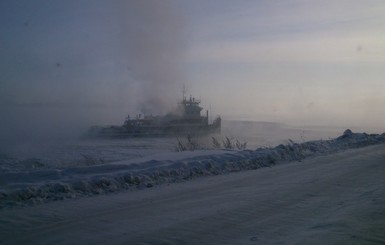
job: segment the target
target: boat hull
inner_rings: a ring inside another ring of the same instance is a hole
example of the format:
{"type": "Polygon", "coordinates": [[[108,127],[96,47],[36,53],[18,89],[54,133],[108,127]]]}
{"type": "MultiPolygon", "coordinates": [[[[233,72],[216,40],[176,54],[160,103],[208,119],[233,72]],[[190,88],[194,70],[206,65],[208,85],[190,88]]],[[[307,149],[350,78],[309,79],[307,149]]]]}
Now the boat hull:
{"type": "Polygon", "coordinates": [[[170,125],[154,125],[131,127],[120,126],[98,127],[92,127],[89,131],[88,135],[93,137],[114,138],[144,137],[162,137],[175,136],[198,135],[203,135],[215,133],[220,133],[221,129],[221,124],[219,119],[212,124],[192,124],[170,125]]]}

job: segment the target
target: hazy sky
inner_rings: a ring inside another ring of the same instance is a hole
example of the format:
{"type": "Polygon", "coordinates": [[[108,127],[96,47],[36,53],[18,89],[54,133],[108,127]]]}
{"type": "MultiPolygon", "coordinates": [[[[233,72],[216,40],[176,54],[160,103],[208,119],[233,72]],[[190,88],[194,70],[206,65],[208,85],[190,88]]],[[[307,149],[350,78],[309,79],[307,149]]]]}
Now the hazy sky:
{"type": "Polygon", "coordinates": [[[145,112],[150,113],[165,112],[180,99],[184,83],[189,93],[201,98],[205,107],[227,119],[287,122],[300,125],[331,125],[373,127],[383,127],[385,119],[385,2],[372,0],[324,0],[320,1],[288,0],[231,1],[227,0],[124,1],[70,0],[61,1],[49,0],[2,0],[0,4],[0,101],[3,115],[11,122],[17,117],[11,108],[19,108],[26,117],[32,117],[38,108],[48,108],[45,117],[64,115],[71,123],[87,119],[95,123],[121,123],[127,113],[145,112]]]}

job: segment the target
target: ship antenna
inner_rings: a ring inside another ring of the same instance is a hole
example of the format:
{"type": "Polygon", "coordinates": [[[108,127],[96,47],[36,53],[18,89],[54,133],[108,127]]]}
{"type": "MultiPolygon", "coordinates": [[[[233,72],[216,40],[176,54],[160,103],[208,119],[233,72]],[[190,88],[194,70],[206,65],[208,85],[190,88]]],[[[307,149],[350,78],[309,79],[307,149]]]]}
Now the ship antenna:
{"type": "Polygon", "coordinates": [[[182,89],[183,96],[182,100],[183,99],[184,102],[186,99],[185,95],[186,93],[186,87],[184,83],[183,86],[183,91],[182,89]]]}
{"type": "Polygon", "coordinates": [[[212,117],[212,113],[211,102],[209,107],[210,109],[210,115],[209,113],[210,118],[210,122],[212,125],[213,122],[212,117]]]}

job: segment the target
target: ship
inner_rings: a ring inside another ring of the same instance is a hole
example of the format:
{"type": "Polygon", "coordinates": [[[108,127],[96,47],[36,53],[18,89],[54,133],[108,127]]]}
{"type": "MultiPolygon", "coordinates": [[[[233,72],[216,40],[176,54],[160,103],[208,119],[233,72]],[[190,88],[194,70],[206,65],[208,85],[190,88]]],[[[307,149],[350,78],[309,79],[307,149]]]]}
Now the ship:
{"type": "Polygon", "coordinates": [[[122,126],[107,126],[103,127],[99,126],[94,126],[89,129],[88,134],[90,136],[113,138],[144,137],[184,136],[203,135],[215,133],[220,133],[221,127],[221,117],[217,116],[212,122],[209,122],[209,112],[207,109],[205,115],[200,115],[203,109],[200,105],[201,101],[191,96],[187,98],[184,91],[182,100],[178,102],[177,109],[163,116],[144,115],[139,114],[132,118],[128,115],[122,126]]]}

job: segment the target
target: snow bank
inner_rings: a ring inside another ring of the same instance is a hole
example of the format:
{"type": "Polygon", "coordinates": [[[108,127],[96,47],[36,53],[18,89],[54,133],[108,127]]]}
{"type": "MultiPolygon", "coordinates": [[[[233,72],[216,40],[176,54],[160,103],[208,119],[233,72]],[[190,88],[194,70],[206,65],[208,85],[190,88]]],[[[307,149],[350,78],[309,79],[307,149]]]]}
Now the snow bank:
{"type": "Polygon", "coordinates": [[[136,163],[122,161],[111,164],[107,164],[59,169],[31,169],[24,171],[7,171],[0,173],[0,209],[16,205],[24,205],[42,203],[50,201],[109,193],[118,191],[148,188],[161,184],[184,181],[202,176],[216,175],[271,166],[284,161],[300,161],[307,157],[322,154],[328,154],[347,149],[361,147],[385,142],[385,134],[354,133],[350,130],[346,130],[340,137],[330,140],[311,141],[303,143],[297,143],[291,142],[286,145],[279,145],[273,148],[260,148],[255,150],[233,151],[214,151],[198,152],[194,154],[189,153],[185,155],[180,154],[169,159],[163,157],[159,160],[148,160],[144,162],[136,163]]]}

